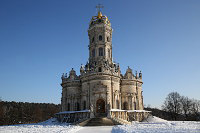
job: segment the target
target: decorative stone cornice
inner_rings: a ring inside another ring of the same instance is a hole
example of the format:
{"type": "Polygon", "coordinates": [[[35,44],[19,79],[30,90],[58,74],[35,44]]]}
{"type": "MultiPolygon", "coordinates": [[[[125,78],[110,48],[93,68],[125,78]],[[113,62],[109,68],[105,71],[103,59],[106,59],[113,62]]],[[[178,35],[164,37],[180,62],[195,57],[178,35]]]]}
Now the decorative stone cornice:
{"type": "Polygon", "coordinates": [[[120,82],[120,77],[111,75],[112,74],[98,73],[94,73],[86,76],[81,76],[81,81],[82,83],[87,82],[93,80],[110,80],[110,82],[112,77],[112,81],[116,82],[120,82]]]}
{"type": "Polygon", "coordinates": [[[78,81],[79,80],[75,81],[70,81],[64,82],[60,85],[64,88],[65,87],[80,87],[81,85],[80,80],[78,81]]]}
{"type": "Polygon", "coordinates": [[[121,79],[121,85],[132,85],[136,86],[136,82],[138,87],[139,86],[140,86],[144,83],[141,81],[136,79],[132,80],[128,79],[121,79]]]}

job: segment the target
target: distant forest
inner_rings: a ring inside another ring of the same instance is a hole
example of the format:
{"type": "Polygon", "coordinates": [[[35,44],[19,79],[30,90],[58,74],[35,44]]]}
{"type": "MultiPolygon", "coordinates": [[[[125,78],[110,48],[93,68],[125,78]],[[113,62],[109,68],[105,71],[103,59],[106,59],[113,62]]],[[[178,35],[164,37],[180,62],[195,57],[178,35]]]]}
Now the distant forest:
{"type": "Polygon", "coordinates": [[[35,123],[39,122],[44,121],[52,117],[54,117],[54,114],[60,111],[60,105],[45,103],[35,103],[21,102],[17,102],[11,101],[13,102],[0,101],[0,125],[7,125],[22,124],[35,123]]]}

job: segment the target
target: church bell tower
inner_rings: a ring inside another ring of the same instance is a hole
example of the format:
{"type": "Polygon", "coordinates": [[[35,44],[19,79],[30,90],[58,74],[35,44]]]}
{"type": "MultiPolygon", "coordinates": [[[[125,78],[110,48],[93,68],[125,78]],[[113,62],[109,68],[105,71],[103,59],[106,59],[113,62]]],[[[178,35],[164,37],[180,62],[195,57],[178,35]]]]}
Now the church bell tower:
{"type": "Polygon", "coordinates": [[[89,41],[89,64],[91,65],[95,65],[102,61],[107,61],[110,66],[112,63],[112,31],[111,24],[107,17],[108,16],[102,15],[102,14],[99,8],[99,10],[97,16],[93,16],[90,22],[88,31],[89,41]]]}

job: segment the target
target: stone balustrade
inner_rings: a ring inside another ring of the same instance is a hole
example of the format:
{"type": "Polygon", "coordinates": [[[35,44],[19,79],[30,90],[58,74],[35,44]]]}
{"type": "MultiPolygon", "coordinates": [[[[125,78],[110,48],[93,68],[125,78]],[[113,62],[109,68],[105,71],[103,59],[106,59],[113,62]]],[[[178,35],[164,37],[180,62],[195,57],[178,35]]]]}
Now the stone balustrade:
{"type": "Polygon", "coordinates": [[[141,121],[148,117],[150,115],[151,111],[139,110],[123,110],[115,109],[111,109],[109,113],[110,113],[109,116],[111,118],[121,123],[122,125],[122,123],[127,124],[129,124],[129,122],[136,121],[141,121]]]}
{"type": "Polygon", "coordinates": [[[82,121],[90,118],[90,110],[82,110],[80,111],[67,111],[56,113],[55,115],[58,121],[62,122],[63,124],[63,122],[70,123],[80,122],[82,121]]]}
{"type": "MultiPolygon", "coordinates": [[[[124,124],[131,124],[132,121],[141,121],[145,119],[150,115],[151,111],[139,110],[127,110],[111,109],[108,114],[108,118],[110,118],[119,123],[124,124]]],[[[79,111],[67,111],[56,113],[55,115],[58,120],[59,121],[63,123],[63,122],[70,123],[74,123],[81,122],[90,118],[92,118],[90,110],[83,110],[79,111]]]]}

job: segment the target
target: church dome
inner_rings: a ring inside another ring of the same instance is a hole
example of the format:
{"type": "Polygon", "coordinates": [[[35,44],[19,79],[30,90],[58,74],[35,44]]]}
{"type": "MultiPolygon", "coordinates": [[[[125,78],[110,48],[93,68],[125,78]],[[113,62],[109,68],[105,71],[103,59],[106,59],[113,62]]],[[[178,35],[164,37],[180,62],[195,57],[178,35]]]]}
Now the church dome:
{"type": "Polygon", "coordinates": [[[109,21],[107,16],[103,15],[101,15],[103,14],[99,11],[97,16],[93,16],[90,22],[90,27],[96,24],[103,24],[101,23],[106,24],[109,26],[111,26],[111,25],[110,21],[109,21]]]}

